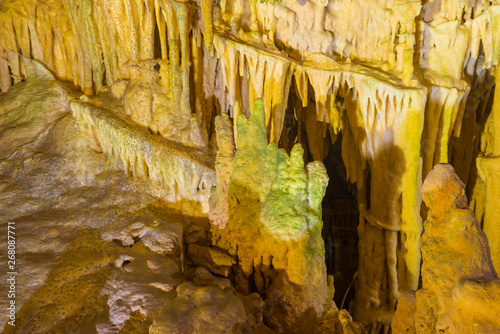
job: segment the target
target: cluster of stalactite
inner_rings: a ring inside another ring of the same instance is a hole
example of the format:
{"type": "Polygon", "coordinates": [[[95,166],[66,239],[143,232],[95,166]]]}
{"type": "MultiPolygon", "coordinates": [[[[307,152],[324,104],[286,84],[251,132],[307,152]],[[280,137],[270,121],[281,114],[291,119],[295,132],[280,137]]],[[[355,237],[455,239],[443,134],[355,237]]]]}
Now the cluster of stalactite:
{"type": "MultiPolygon", "coordinates": [[[[150,67],[157,63],[158,74],[152,80],[162,91],[161,107],[152,115],[143,115],[137,119],[146,120],[151,119],[151,122],[138,122],[169,138],[169,133],[160,124],[171,124],[172,115],[183,121],[176,124],[181,127],[189,127],[192,113],[191,103],[190,70],[190,45],[195,38],[192,33],[193,3],[186,1],[160,0],[133,1],[59,0],[46,3],[34,0],[28,1],[6,1],[1,4],[0,19],[0,91],[6,92],[11,85],[24,79],[23,57],[36,59],[41,62],[61,80],[72,82],[86,94],[92,94],[105,91],[118,80],[136,78],[144,73],[137,74],[139,66],[151,64],[153,59],[158,59],[150,67]]],[[[131,85],[145,85],[133,79],[131,85]]],[[[199,32],[197,38],[201,38],[199,32]]]]}
{"type": "Polygon", "coordinates": [[[203,211],[208,212],[208,201],[211,187],[215,184],[215,172],[213,166],[208,163],[204,152],[193,148],[187,148],[153,135],[146,130],[136,126],[129,120],[122,118],[103,108],[96,107],[90,103],[81,101],[71,101],[70,106],[71,112],[82,128],[86,129],[97,145],[113,164],[121,168],[129,174],[144,180],[148,180],[162,188],[159,195],[168,201],[175,202],[182,199],[186,199],[201,203],[203,211]]]}
{"type": "MultiPolygon", "coordinates": [[[[44,64],[62,80],[71,81],[87,93],[100,92],[105,84],[112,85],[116,80],[130,78],[126,63],[132,59],[154,59],[155,49],[159,46],[161,58],[169,61],[160,65],[164,85],[171,84],[175,89],[189,88],[188,79],[187,53],[188,35],[191,28],[189,3],[179,1],[164,1],[160,0],[126,1],[62,0],[48,4],[32,0],[30,1],[3,1],[0,21],[2,25],[0,48],[3,55],[3,66],[8,66],[16,81],[22,78],[23,71],[19,56],[37,59],[44,64]]],[[[3,80],[2,91],[6,91],[9,87],[8,80],[3,80]]],[[[2,73],[5,77],[9,72],[5,73],[2,67],[2,73]]],[[[189,89],[185,93],[189,98],[189,89]]]]}
{"type": "MultiPolygon", "coordinates": [[[[418,189],[414,185],[420,174],[420,143],[418,139],[423,127],[427,90],[422,86],[400,88],[389,81],[380,80],[364,73],[362,67],[331,65],[331,70],[321,70],[312,66],[299,65],[291,59],[252,49],[245,45],[216,36],[214,43],[217,53],[221,58],[230,104],[234,105],[233,114],[249,112],[238,108],[244,96],[251,102],[254,98],[263,98],[265,107],[267,127],[270,141],[278,142],[281,136],[290,87],[294,85],[297,95],[302,102],[297,108],[307,108],[310,100],[308,95],[312,86],[314,104],[312,110],[306,111],[314,116],[313,122],[329,123],[328,127],[335,136],[339,131],[343,131],[343,148],[342,153],[350,181],[357,184],[360,210],[360,224],[358,229],[360,242],[360,264],[357,301],[361,309],[394,307],[400,293],[409,288],[417,288],[419,273],[419,237],[421,230],[418,189]],[[345,110],[340,111],[336,104],[337,95],[345,101],[345,110]],[[385,190],[385,196],[377,195],[381,188],[385,190]],[[373,284],[373,274],[381,284],[373,284]],[[248,87],[248,92],[242,92],[242,87],[248,87]],[[248,83],[242,85],[244,78],[248,83]]],[[[313,128],[308,136],[310,148],[323,143],[323,132],[313,128]]],[[[314,159],[322,160],[324,156],[318,155],[314,159]]],[[[388,312],[387,321],[391,318],[388,312]]]]}
{"type": "Polygon", "coordinates": [[[418,43],[414,47],[420,50],[420,73],[410,81],[399,75],[387,76],[350,62],[336,61],[312,54],[306,62],[283,53],[277,48],[248,43],[243,36],[229,37],[224,33],[216,34],[213,43],[222,66],[227,101],[234,116],[241,114],[249,115],[255,98],[264,98],[269,141],[280,144],[287,131],[283,131],[287,112],[293,113],[301,128],[307,133],[307,146],[313,161],[325,158],[324,139],[329,131],[334,142],[340,130],[343,134],[343,158],[350,180],[357,184],[360,220],[358,228],[360,260],[354,310],[355,319],[371,325],[375,332],[382,327],[388,328],[392,312],[400,295],[405,289],[417,286],[419,277],[421,220],[420,205],[420,182],[435,164],[456,160],[467,180],[474,154],[472,144],[461,145],[461,155],[467,155],[466,161],[459,161],[454,142],[480,138],[473,116],[484,114],[492,84],[490,73],[497,60],[495,36],[498,6],[492,6],[492,2],[471,2],[458,7],[450,2],[439,11],[426,4],[428,21],[416,20],[418,31],[418,43]],[[450,62],[452,52],[458,58],[458,62],[450,62]],[[450,57],[440,57],[446,47],[450,57]],[[443,20],[447,10],[454,15],[443,20]]]}
{"type": "MultiPolygon", "coordinates": [[[[158,124],[168,124],[174,116],[189,122],[194,117],[209,134],[214,132],[214,115],[223,112],[235,118],[241,114],[249,116],[257,98],[263,98],[268,139],[290,151],[294,141],[303,143],[307,158],[322,161],[328,152],[328,135],[333,142],[342,131],[342,156],[349,180],[356,184],[359,209],[359,265],[354,317],[376,330],[388,326],[398,298],[405,289],[416,289],[419,281],[421,218],[420,182],[437,163],[452,162],[468,187],[470,201],[480,221],[492,221],[493,203],[488,202],[487,190],[495,179],[494,166],[500,145],[493,145],[497,124],[490,115],[493,81],[491,73],[500,55],[500,8],[497,1],[369,1],[269,1],[203,0],[199,2],[166,0],[59,0],[48,3],[36,1],[4,0],[0,5],[0,90],[4,92],[25,77],[22,56],[39,60],[61,80],[72,82],[87,94],[103,92],[120,80],[131,80],[123,100],[133,120],[169,138],[158,124]],[[134,108],[134,92],[152,87],[161,93],[146,100],[161,107],[134,108]],[[290,116],[298,131],[291,137],[286,118],[290,116]]],[[[93,125],[97,132],[128,136],[107,126],[105,122],[81,116],[82,121],[93,125]]],[[[132,150],[103,138],[101,143],[111,156],[132,150]]],[[[139,174],[162,169],[159,165],[145,168],[133,163],[139,174]]],[[[500,238],[493,228],[488,236],[491,242],[500,238]]],[[[136,145],[129,140],[120,145],[136,145]]],[[[188,184],[195,190],[199,184],[188,184]]]]}

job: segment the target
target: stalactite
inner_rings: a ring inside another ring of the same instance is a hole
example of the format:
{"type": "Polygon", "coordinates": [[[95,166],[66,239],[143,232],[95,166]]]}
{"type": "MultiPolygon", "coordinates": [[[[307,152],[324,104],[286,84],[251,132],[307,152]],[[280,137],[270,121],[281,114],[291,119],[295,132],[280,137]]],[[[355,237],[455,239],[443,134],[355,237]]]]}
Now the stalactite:
{"type": "Polygon", "coordinates": [[[296,73],[294,74],[296,91],[297,91],[299,97],[302,102],[302,106],[305,107],[308,105],[308,80],[306,72],[305,74],[305,69],[301,66],[297,66],[296,69],[296,73]]]}
{"type": "Polygon", "coordinates": [[[208,200],[210,193],[210,189],[215,183],[215,172],[212,166],[207,163],[203,153],[197,149],[182,147],[178,144],[153,135],[143,128],[135,126],[132,122],[125,120],[109,111],[86,102],[75,101],[70,103],[72,115],[76,118],[81,126],[89,128],[95,135],[97,142],[107,156],[125,171],[136,177],[146,178],[163,187],[164,191],[160,196],[167,200],[175,202],[181,199],[187,199],[200,202],[204,210],[208,210],[208,200]]]}
{"type": "Polygon", "coordinates": [[[155,15],[154,0],[136,0],[136,6],[138,9],[137,13],[138,19],[138,24],[140,39],[141,59],[154,59],[154,42],[155,19],[155,15]]]}
{"type": "MultiPolygon", "coordinates": [[[[309,81],[314,89],[315,94],[316,108],[316,120],[324,122],[329,122],[329,114],[327,111],[327,100],[330,94],[332,84],[334,81],[335,76],[331,72],[313,69],[307,69],[306,72],[308,76],[309,81]]],[[[335,100],[335,95],[331,97],[335,100]]]]}
{"type": "Polygon", "coordinates": [[[200,0],[201,8],[204,25],[204,38],[205,46],[210,53],[212,46],[214,33],[213,20],[213,12],[214,0],[200,0]]]}
{"type": "Polygon", "coordinates": [[[465,104],[469,90],[463,91],[456,88],[449,88],[437,86],[432,86],[429,91],[428,102],[426,107],[426,111],[424,132],[422,136],[422,152],[424,164],[423,171],[424,178],[436,163],[447,163],[449,158],[448,149],[449,141],[455,129],[455,124],[457,124],[457,131],[454,133],[460,133],[461,121],[465,108],[465,104]]]}
{"type": "Polygon", "coordinates": [[[217,51],[217,54],[220,55],[219,59],[220,59],[222,67],[221,69],[224,76],[224,81],[226,86],[227,92],[228,97],[230,104],[234,105],[236,93],[235,92],[236,83],[238,75],[238,68],[237,61],[240,59],[237,56],[238,51],[233,47],[226,45],[223,40],[218,38],[214,38],[214,46],[217,51]]]}
{"type": "Polygon", "coordinates": [[[276,143],[279,141],[283,127],[287,104],[291,80],[294,68],[290,69],[291,64],[280,62],[275,63],[268,61],[270,62],[266,62],[266,75],[264,91],[265,90],[264,102],[266,109],[266,121],[269,130],[270,127],[270,141],[276,143]]]}
{"type": "Polygon", "coordinates": [[[303,108],[302,115],[303,113],[303,119],[301,120],[305,125],[306,132],[309,151],[313,161],[322,161],[327,153],[324,148],[324,137],[326,133],[327,124],[316,120],[316,111],[313,104],[309,104],[307,107],[303,108]]]}
{"type": "Polygon", "coordinates": [[[218,90],[216,86],[218,57],[212,57],[206,47],[203,46],[201,39],[201,32],[197,28],[191,38],[191,66],[192,84],[191,91],[193,95],[194,104],[194,110],[200,122],[200,126],[208,132],[209,136],[214,131],[213,124],[213,118],[216,113],[216,106],[219,102],[216,96],[218,90]]]}
{"type": "MultiPolygon", "coordinates": [[[[457,174],[466,185],[470,182],[476,182],[477,175],[470,175],[475,167],[474,158],[479,154],[479,141],[481,137],[479,132],[482,127],[486,117],[485,112],[492,96],[491,92],[494,85],[494,80],[491,75],[491,69],[484,68],[479,61],[471,86],[471,89],[466,102],[464,115],[462,119],[461,131],[459,136],[450,138],[450,162],[454,167],[457,174]]],[[[469,190],[467,196],[471,201],[475,198],[469,190]]],[[[467,187],[468,190],[472,189],[472,185],[467,187]]],[[[480,223],[480,217],[477,217],[480,223]]]]}
{"type": "MultiPolygon", "coordinates": [[[[266,112],[266,125],[268,129],[268,134],[271,142],[278,143],[282,132],[290,88],[294,71],[295,64],[283,58],[262,51],[258,51],[241,44],[228,40],[217,35],[214,39],[214,46],[223,66],[223,73],[230,103],[233,105],[244,106],[241,100],[241,81],[240,77],[245,74],[245,66],[248,70],[249,98],[249,108],[252,109],[253,105],[253,101],[257,98],[263,98],[266,112]]],[[[249,110],[243,110],[242,113],[249,114],[249,110]]]]}

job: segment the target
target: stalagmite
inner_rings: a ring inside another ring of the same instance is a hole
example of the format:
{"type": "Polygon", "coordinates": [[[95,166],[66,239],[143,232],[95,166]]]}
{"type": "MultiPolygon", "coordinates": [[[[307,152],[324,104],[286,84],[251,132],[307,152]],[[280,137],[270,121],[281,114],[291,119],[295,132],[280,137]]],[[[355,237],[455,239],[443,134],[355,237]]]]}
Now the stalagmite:
{"type": "MultiPolygon", "coordinates": [[[[247,0],[0,0],[0,199],[0,211],[9,222],[20,221],[19,247],[35,266],[41,248],[31,231],[51,236],[50,249],[64,249],[71,241],[73,227],[105,248],[91,266],[107,265],[106,271],[87,269],[100,275],[91,297],[100,296],[98,316],[89,319],[86,300],[80,300],[64,315],[51,313],[50,308],[64,306],[56,292],[49,291],[55,302],[37,308],[30,301],[54,287],[42,281],[64,269],[50,261],[32,270],[37,281],[19,301],[23,330],[57,332],[85,313],[76,325],[81,332],[161,332],[173,328],[180,332],[212,331],[332,333],[419,331],[425,311],[433,316],[423,327],[471,331],[472,322],[462,321],[472,312],[477,322],[492,323],[491,332],[498,331],[498,325],[485,311],[479,315],[458,302],[475,304],[485,290],[490,307],[497,305],[489,296],[497,290],[491,269],[486,283],[447,283],[438,256],[460,261],[451,242],[432,229],[465,210],[472,236],[450,229],[466,246],[479,240],[480,263],[487,263],[486,241],[478,229],[484,229],[496,270],[500,265],[500,230],[496,210],[499,201],[500,110],[495,84],[500,81],[500,1],[472,0],[247,0]],[[450,163],[466,185],[465,190],[452,174],[443,194],[425,182],[424,199],[429,203],[459,193],[457,208],[440,209],[430,203],[428,211],[422,204],[422,180],[434,180],[443,163],[450,163]],[[170,217],[183,227],[165,228],[170,217]],[[43,231],[46,219],[57,231],[43,231]],[[448,246],[434,250],[435,238],[448,246]],[[471,219],[464,194],[478,221],[471,219]],[[211,323],[214,313],[221,316],[211,323]]],[[[83,287],[91,281],[78,275],[83,287]]]]}
{"type": "Polygon", "coordinates": [[[415,292],[406,294],[401,302],[404,306],[400,310],[399,306],[393,321],[393,330],[399,333],[432,333],[437,332],[466,333],[479,332],[492,333],[498,330],[499,324],[498,311],[498,294],[500,290],[500,282],[491,262],[488,244],[485,234],[481,229],[471,210],[467,208],[467,199],[464,195],[465,186],[455,174],[452,166],[438,163],[428,175],[423,186],[423,199],[429,209],[428,220],[424,223],[425,230],[422,240],[422,288],[415,292]]]}

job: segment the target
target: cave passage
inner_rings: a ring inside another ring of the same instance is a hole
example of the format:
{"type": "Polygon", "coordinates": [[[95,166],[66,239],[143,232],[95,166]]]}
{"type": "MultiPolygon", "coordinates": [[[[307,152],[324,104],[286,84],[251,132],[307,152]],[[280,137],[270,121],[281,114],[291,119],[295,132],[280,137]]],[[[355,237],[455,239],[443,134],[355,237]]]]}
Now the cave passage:
{"type": "Polygon", "coordinates": [[[334,276],[335,293],[334,299],[337,306],[348,309],[349,303],[354,297],[354,290],[351,284],[358,265],[358,242],[357,227],[359,219],[358,206],[356,198],[356,187],[348,181],[345,167],[341,155],[342,139],[342,135],[339,134],[335,144],[331,145],[327,156],[323,161],[330,179],[323,202],[323,237],[325,244],[325,259],[327,267],[327,273],[334,276]]]}

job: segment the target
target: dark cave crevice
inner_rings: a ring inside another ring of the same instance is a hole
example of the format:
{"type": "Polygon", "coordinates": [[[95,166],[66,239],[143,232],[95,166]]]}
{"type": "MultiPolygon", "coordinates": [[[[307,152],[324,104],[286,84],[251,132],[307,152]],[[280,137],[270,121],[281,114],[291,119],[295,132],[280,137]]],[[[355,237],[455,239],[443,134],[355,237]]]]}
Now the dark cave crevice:
{"type": "Polygon", "coordinates": [[[325,259],[327,267],[327,273],[334,276],[335,293],[334,298],[336,306],[348,309],[350,301],[354,298],[354,289],[351,284],[358,267],[358,242],[357,227],[359,219],[358,204],[356,199],[355,186],[348,181],[345,166],[343,162],[341,153],[342,147],[342,134],[339,134],[335,143],[331,145],[327,156],[323,161],[330,179],[323,202],[323,237],[325,244],[325,259]]]}

